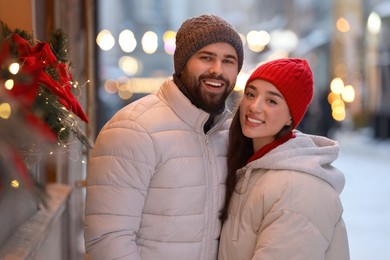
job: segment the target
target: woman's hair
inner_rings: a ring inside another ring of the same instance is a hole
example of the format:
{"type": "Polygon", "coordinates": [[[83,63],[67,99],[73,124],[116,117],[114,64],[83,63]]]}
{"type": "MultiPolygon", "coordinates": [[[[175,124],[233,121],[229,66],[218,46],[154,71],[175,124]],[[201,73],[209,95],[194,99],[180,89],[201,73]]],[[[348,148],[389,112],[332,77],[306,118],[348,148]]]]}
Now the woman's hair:
{"type": "Polygon", "coordinates": [[[240,109],[238,108],[234,116],[230,127],[229,136],[229,144],[227,157],[228,171],[226,182],[225,204],[221,212],[220,219],[223,221],[227,219],[227,215],[229,206],[230,199],[234,190],[237,181],[236,178],[236,171],[244,166],[250,157],[253,153],[253,143],[252,139],[247,137],[243,135],[240,122],[240,109]]]}
{"type": "MultiPolygon", "coordinates": [[[[231,197],[234,191],[237,182],[236,171],[246,165],[249,159],[254,153],[253,146],[253,142],[252,138],[245,137],[242,132],[240,120],[240,108],[238,107],[233,119],[230,127],[229,138],[229,144],[227,158],[228,172],[226,182],[225,202],[220,215],[222,222],[227,219],[229,206],[231,197]]],[[[275,136],[275,140],[280,138],[289,132],[293,130],[293,123],[289,126],[284,126],[275,136]]]]}

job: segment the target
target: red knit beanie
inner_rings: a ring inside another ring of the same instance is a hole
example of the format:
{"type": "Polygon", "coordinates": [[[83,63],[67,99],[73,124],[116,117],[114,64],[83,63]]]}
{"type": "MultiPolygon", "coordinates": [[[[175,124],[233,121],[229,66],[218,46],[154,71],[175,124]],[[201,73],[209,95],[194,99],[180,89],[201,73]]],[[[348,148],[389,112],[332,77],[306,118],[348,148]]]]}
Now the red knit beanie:
{"type": "Polygon", "coordinates": [[[312,72],[307,61],[302,59],[294,58],[286,58],[282,59],[279,59],[268,62],[258,67],[251,75],[247,81],[246,86],[250,82],[256,79],[262,79],[271,83],[276,87],[283,96],[288,106],[293,119],[293,128],[296,128],[302,119],[313,97],[313,79],[312,72]]]}

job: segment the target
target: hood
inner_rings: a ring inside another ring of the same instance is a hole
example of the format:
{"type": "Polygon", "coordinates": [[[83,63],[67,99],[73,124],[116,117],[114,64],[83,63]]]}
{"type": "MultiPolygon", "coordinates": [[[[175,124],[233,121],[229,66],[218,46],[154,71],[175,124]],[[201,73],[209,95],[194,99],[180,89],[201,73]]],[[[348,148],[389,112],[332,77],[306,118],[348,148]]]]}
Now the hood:
{"type": "Polygon", "coordinates": [[[337,142],[325,137],[304,134],[298,131],[294,131],[296,137],[291,139],[272,150],[261,158],[249,163],[243,170],[246,172],[250,167],[252,170],[259,169],[292,170],[302,172],[316,176],[326,181],[340,194],[344,188],[345,182],[344,174],[336,168],[331,165],[338,158],[339,146],[337,142]]]}

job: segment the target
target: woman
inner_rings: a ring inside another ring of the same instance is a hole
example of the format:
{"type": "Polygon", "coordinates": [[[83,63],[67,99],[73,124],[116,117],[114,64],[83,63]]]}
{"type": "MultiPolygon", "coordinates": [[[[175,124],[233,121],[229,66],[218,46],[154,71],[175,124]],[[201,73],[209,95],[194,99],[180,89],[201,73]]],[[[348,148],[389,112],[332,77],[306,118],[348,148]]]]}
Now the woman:
{"type": "Polygon", "coordinates": [[[344,175],[330,164],[337,159],[339,148],[337,142],[324,137],[307,135],[294,130],[302,119],[313,97],[313,79],[311,70],[306,60],[293,58],[270,61],[257,68],[248,79],[242,101],[233,120],[230,130],[230,144],[228,158],[228,174],[225,206],[221,218],[224,222],[220,240],[219,259],[276,259],[281,260],[290,259],[333,259],[338,260],[349,259],[349,252],[346,228],[342,217],[343,209],[339,196],[344,186],[344,175]]]}

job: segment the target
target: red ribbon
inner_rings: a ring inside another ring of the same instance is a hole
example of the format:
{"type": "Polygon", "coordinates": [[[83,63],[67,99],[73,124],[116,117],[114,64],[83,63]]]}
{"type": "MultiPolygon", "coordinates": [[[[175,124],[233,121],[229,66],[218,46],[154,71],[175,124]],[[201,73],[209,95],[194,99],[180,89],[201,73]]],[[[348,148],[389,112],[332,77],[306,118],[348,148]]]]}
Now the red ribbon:
{"type": "Polygon", "coordinates": [[[48,43],[39,43],[32,47],[28,41],[16,34],[13,34],[12,39],[16,45],[18,52],[20,61],[23,63],[24,70],[28,71],[34,68],[34,72],[37,72],[37,81],[40,85],[46,87],[51,92],[58,97],[58,101],[84,121],[89,122],[81,106],[72,93],[72,84],[71,86],[72,76],[65,64],[57,60],[48,43]],[[55,79],[46,72],[49,69],[57,72],[56,79],[55,79]],[[36,70],[38,68],[41,70],[36,70]]]}

